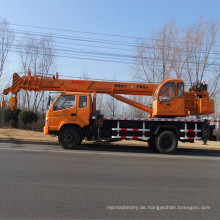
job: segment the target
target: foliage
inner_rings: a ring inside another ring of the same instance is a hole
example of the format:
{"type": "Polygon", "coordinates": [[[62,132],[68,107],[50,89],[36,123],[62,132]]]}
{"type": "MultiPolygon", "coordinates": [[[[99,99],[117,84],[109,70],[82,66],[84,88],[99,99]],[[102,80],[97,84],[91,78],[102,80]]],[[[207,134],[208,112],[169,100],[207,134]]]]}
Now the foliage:
{"type": "Polygon", "coordinates": [[[18,117],[19,114],[21,110],[19,109],[14,109],[16,110],[12,112],[10,108],[5,109],[2,113],[1,118],[1,122],[2,126],[17,127],[18,117]]]}
{"type": "MultiPolygon", "coordinates": [[[[28,40],[18,42],[19,48],[19,56],[23,69],[24,75],[27,75],[29,71],[28,68],[33,70],[32,74],[44,76],[48,76],[52,70],[55,58],[54,53],[54,42],[52,37],[46,36],[39,38],[35,38],[28,34],[24,36],[28,40]]],[[[47,96],[45,91],[41,91],[35,92],[25,90],[18,93],[18,99],[20,100],[18,104],[23,107],[36,113],[41,113],[39,112],[45,113],[47,96]]]]}
{"type": "Polygon", "coordinates": [[[14,35],[11,29],[10,28],[9,24],[7,20],[0,20],[0,46],[1,44],[0,51],[0,78],[1,78],[4,71],[4,67],[7,60],[8,54],[12,45],[14,39],[14,35]]]}
{"type": "Polygon", "coordinates": [[[18,128],[20,129],[29,130],[42,132],[45,124],[45,120],[42,118],[41,118],[36,121],[31,122],[33,123],[29,123],[25,124],[21,121],[18,122],[18,128]]]}
{"type": "Polygon", "coordinates": [[[19,123],[20,122],[21,122],[25,124],[25,125],[29,123],[30,125],[32,122],[36,122],[38,119],[38,117],[34,112],[30,111],[24,110],[20,112],[18,116],[19,123]]]}
{"type": "Polygon", "coordinates": [[[220,77],[219,70],[219,63],[217,60],[217,55],[215,51],[215,48],[219,26],[216,22],[207,22],[200,20],[197,24],[186,27],[185,29],[178,27],[176,21],[172,20],[161,29],[152,33],[151,37],[142,40],[137,48],[137,57],[136,61],[137,65],[137,71],[134,77],[147,82],[154,82],[158,83],[167,78],[174,77],[182,79],[191,86],[195,83],[201,83],[206,80],[209,84],[209,88],[210,96],[214,96],[218,90],[220,77]]]}

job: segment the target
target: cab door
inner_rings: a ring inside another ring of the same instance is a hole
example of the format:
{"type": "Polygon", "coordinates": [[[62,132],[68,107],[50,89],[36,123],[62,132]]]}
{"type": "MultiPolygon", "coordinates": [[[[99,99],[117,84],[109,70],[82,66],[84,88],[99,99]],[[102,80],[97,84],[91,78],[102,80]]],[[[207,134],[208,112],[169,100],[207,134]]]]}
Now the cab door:
{"type": "Polygon", "coordinates": [[[75,95],[63,95],[58,98],[58,99],[54,104],[51,109],[52,110],[50,113],[50,130],[59,130],[61,123],[66,122],[72,122],[76,121],[77,117],[77,114],[76,99],[75,95]]]}
{"type": "Polygon", "coordinates": [[[85,125],[89,125],[90,121],[91,111],[91,99],[90,95],[82,94],[84,95],[80,95],[78,96],[77,105],[77,118],[78,124],[82,127],[87,126],[85,125]]]}

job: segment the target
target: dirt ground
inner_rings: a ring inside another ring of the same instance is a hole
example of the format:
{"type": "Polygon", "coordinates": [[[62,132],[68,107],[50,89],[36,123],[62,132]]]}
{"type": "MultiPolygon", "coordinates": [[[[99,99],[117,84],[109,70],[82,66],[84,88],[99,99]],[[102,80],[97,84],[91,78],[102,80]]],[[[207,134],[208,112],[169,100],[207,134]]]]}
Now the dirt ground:
{"type": "Polygon", "coordinates": [[[12,140],[25,141],[42,142],[57,142],[57,137],[52,137],[48,135],[44,135],[43,132],[30,131],[26,130],[14,129],[6,129],[0,128],[0,140],[12,140]]]}
{"type": "MultiPolygon", "coordinates": [[[[25,130],[13,129],[4,129],[0,128],[0,142],[4,140],[11,141],[16,141],[37,142],[41,142],[50,144],[57,143],[58,143],[57,137],[52,137],[48,135],[44,135],[43,132],[38,132],[25,130]]],[[[185,143],[179,142],[178,146],[182,148],[205,149],[209,149],[220,150],[220,142],[214,142],[210,141],[209,140],[208,145],[203,145],[203,141],[195,141],[195,143],[185,143]]],[[[137,146],[144,146],[142,147],[148,146],[146,142],[137,141],[133,140],[124,140],[122,141],[112,142],[111,145],[116,145],[137,146]]],[[[93,142],[83,141],[83,143],[88,144],[93,142]]]]}

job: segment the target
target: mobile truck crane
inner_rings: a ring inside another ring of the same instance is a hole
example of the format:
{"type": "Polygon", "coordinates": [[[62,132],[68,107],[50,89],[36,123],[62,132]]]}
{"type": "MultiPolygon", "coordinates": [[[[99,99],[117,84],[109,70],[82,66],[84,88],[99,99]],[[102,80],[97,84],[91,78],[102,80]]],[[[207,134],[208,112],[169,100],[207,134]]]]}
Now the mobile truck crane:
{"type": "MultiPolygon", "coordinates": [[[[177,147],[178,141],[187,142],[194,142],[194,140],[203,140],[205,144],[209,140],[216,140],[216,136],[213,135],[214,125],[211,125],[210,121],[202,119],[187,119],[187,116],[196,115],[206,115],[214,113],[214,104],[213,100],[209,98],[209,94],[205,83],[195,85],[186,92],[184,90],[184,82],[179,79],[168,79],[158,84],[134,83],[117,82],[82,80],[75,80],[59,79],[57,72],[55,77],[48,77],[32,75],[30,70],[27,76],[20,77],[17,73],[14,73],[12,86],[3,91],[3,95],[7,95],[10,92],[16,96],[10,98],[10,106],[12,110],[16,108],[17,102],[16,94],[22,89],[32,91],[57,91],[61,93],[47,111],[44,130],[44,135],[57,135],[60,145],[65,149],[73,149],[80,145],[83,139],[92,140],[112,140],[131,139],[148,141],[149,147],[155,149],[161,153],[172,153],[177,147]],[[147,118],[106,117],[100,114],[96,109],[96,93],[102,93],[107,94],[123,102],[149,113],[147,118]],[[142,103],[138,103],[128,98],[120,95],[136,95],[153,96],[153,104],[151,108],[142,103]]],[[[2,100],[1,106],[5,107],[5,102],[2,100]]]]}

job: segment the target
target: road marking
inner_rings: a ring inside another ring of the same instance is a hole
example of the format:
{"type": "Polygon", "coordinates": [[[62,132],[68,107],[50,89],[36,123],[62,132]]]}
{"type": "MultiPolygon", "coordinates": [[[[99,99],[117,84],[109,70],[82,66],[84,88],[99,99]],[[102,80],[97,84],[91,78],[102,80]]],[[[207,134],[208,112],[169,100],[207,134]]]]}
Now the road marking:
{"type": "Polygon", "coordinates": [[[179,159],[195,159],[216,160],[220,160],[220,157],[211,155],[211,157],[208,152],[207,155],[200,155],[196,156],[188,155],[176,155],[168,154],[170,155],[164,154],[158,154],[156,153],[154,154],[146,152],[148,153],[139,152],[141,153],[132,152],[128,153],[120,152],[106,152],[100,151],[92,152],[88,150],[65,150],[59,149],[61,150],[42,149],[38,149],[22,148],[20,148],[24,146],[19,146],[0,147],[0,150],[15,151],[19,151],[38,152],[56,153],[73,154],[83,154],[98,155],[115,156],[122,157],[120,156],[137,157],[143,157],[158,158],[179,159]]]}

